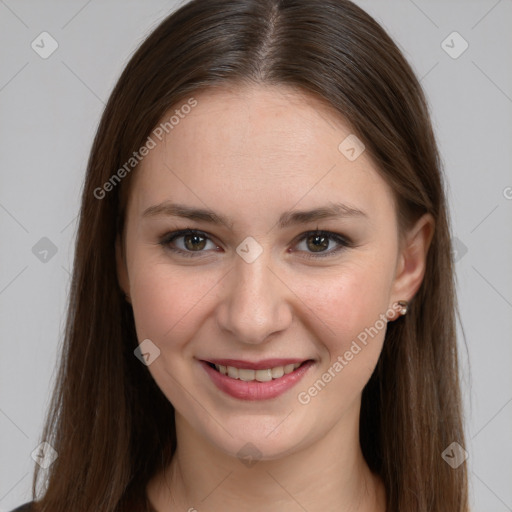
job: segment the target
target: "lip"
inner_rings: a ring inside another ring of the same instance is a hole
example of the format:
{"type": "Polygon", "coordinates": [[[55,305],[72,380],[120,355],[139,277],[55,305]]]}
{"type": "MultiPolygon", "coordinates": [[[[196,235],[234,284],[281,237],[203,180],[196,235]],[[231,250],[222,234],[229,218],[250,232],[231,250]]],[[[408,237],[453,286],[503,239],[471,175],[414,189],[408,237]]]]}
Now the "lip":
{"type": "Polygon", "coordinates": [[[265,400],[275,398],[283,394],[297,384],[312,366],[316,363],[312,360],[296,359],[274,359],[250,363],[246,361],[240,361],[225,359],[216,359],[209,361],[201,360],[199,363],[219,390],[234,398],[250,401],[265,400]],[[250,382],[234,379],[215,370],[208,363],[220,364],[226,366],[235,366],[242,369],[262,369],[283,366],[282,361],[286,364],[299,363],[305,362],[304,364],[292,372],[283,376],[283,377],[266,382],[250,381],[250,382]],[[240,364],[251,365],[253,366],[237,366],[233,363],[240,364]],[[227,364],[228,361],[233,364],[227,364]],[[268,366],[269,362],[273,364],[268,366]]]}
{"type": "Polygon", "coordinates": [[[256,370],[273,368],[281,366],[285,366],[291,364],[302,363],[309,359],[305,358],[299,359],[298,358],[292,359],[279,359],[276,358],[272,359],[268,359],[255,362],[232,359],[209,359],[204,361],[225,366],[231,366],[240,369],[249,369],[256,370]]]}

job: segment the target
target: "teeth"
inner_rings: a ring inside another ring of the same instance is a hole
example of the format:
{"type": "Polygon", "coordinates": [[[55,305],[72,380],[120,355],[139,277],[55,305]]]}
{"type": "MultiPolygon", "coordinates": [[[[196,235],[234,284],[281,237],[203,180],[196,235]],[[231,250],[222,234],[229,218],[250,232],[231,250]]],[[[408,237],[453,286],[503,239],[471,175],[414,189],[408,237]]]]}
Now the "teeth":
{"type": "Polygon", "coordinates": [[[282,367],[276,367],[271,370],[272,378],[279,378],[283,376],[284,374],[284,368],[282,367]]]}
{"type": "Polygon", "coordinates": [[[221,374],[226,375],[234,379],[237,379],[249,382],[255,380],[261,382],[266,382],[280,378],[284,375],[292,372],[299,367],[303,363],[296,363],[283,366],[281,366],[269,369],[254,370],[250,369],[239,369],[235,367],[219,365],[215,364],[215,367],[221,374]]]}

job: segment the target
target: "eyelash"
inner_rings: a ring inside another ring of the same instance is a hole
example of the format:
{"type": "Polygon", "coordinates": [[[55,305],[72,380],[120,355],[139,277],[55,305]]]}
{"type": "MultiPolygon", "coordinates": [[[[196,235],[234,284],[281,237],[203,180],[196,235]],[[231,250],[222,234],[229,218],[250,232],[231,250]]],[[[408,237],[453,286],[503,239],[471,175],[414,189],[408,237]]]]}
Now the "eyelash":
{"type": "MultiPolygon", "coordinates": [[[[314,230],[303,233],[296,243],[298,244],[312,235],[317,236],[323,236],[338,243],[338,247],[332,250],[326,252],[310,253],[304,257],[310,259],[314,259],[332,256],[346,248],[353,247],[353,243],[348,239],[336,233],[322,230],[314,230]]],[[[195,254],[199,254],[206,251],[184,251],[170,246],[171,243],[178,238],[188,235],[198,235],[208,240],[214,242],[205,232],[189,228],[182,230],[167,233],[160,239],[159,244],[166,249],[183,256],[188,257],[199,257],[195,254]]]]}

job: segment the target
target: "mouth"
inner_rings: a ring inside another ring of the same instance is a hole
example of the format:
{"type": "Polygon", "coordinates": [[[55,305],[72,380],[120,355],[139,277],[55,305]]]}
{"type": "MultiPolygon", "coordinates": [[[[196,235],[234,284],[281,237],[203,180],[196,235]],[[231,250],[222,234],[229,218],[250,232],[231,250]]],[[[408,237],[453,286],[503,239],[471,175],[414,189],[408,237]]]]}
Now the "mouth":
{"type": "MultiPolygon", "coordinates": [[[[209,361],[205,361],[211,368],[223,375],[227,376],[232,379],[236,379],[247,382],[257,381],[258,382],[267,382],[279,379],[286,375],[290,374],[312,360],[305,360],[301,362],[290,363],[283,365],[276,365],[272,366],[266,362],[267,367],[263,368],[247,368],[248,363],[240,363],[240,366],[236,366],[227,364],[217,364],[209,361]]],[[[262,363],[256,363],[251,366],[261,366],[262,363]]]]}
{"type": "Polygon", "coordinates": [[[199,360],[200,364],[218,390],[234,398],[245,400],[262,400],[276,398],[295,386],[315,363],[312,359],[303,360],[299,359],[277,359],[261,361],[255,363],[228,359],[216,360],[199,360]]]}

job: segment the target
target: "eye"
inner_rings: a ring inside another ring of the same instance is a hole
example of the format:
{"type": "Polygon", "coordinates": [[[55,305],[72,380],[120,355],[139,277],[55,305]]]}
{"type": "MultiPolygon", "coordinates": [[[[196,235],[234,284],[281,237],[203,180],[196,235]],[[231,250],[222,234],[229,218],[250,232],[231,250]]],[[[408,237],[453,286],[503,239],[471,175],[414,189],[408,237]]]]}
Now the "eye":
{"type": "MultiPolygon", "coordinates": [[[[206,233],[192,229],[187,229],[168,233],[162,237],[159,243],[168,250],[186,257],[196,257],[206,252],[207,247],[209,242],[211,244],[210,249],[217,249],[219,248],[206,233]]],[[[352,242],[348,239],[336,233],[320,230],[303,233],[298,240],[299,244],[297,246],[304,244],[305,248],[299,249],[300,252],[310,253],[305,255],[306,258],[315,258],[332,256],[345,248],[352,246],[352,242]],[[333,241],[334,248],[328,250],[333,241]]]]}
{"type": "Polygon", "coordinates": [[[345,248],[353,246],[352,245],[351,241],[336,233],[320,230],[306,232],[299,240],[299,242],[304,243],[305,251],[310,253],[305,255],[306,258],[314,258],[332,256],[345,248]],[[334,249],[328,250],[331,242],[334,242],[334,249]]]}
{"type": "Polygon", "coordinates": [[[204,232],[191,229],[182,230],[173,232],[167,234],[160,240],[160,244],[169,250],[184,256],[191,257],[195,256],[195,253],[202,253],[209,242],[213,245],[213,249],[218,248],[204,232]],[[179,246],[177,247],[173,246],[172,244],[179,246]]]}

